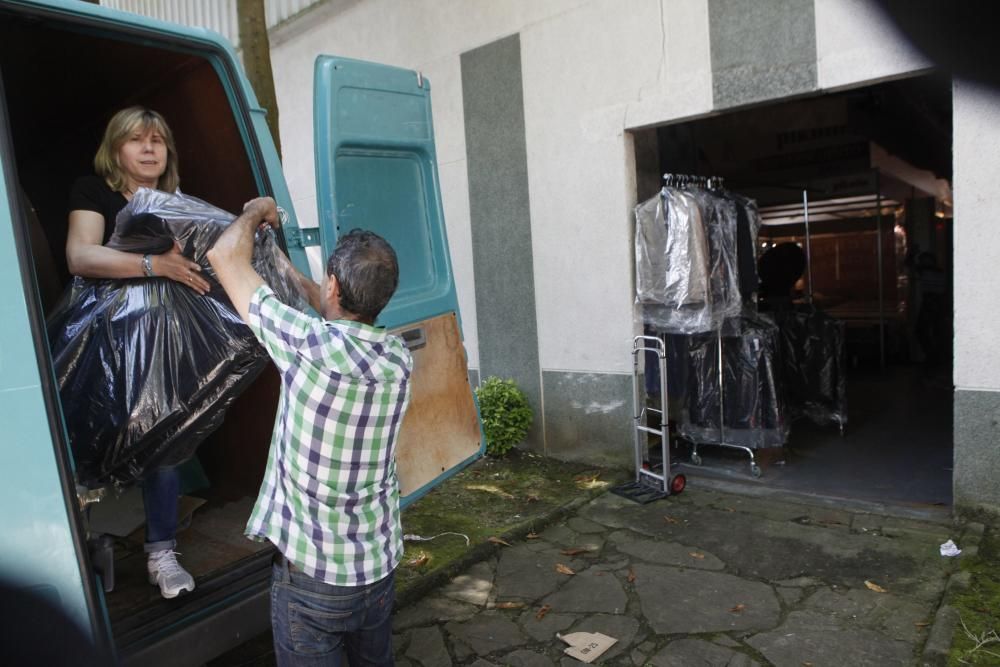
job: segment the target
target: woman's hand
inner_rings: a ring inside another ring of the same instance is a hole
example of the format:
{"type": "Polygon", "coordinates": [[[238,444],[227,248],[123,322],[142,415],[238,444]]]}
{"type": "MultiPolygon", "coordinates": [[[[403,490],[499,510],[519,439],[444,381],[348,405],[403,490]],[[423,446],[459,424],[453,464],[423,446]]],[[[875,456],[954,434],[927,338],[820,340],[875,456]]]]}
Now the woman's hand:
{"type": "Polygon", "coordinates": [[[151,256],[154,276],[168,278],[186,285],[201,295],[208,293],[210,285],[201,275],[201,267],[196,263],[187,259],[183,256],[179,245],[175,242],[174,247],[165,254],[151,256]]]}

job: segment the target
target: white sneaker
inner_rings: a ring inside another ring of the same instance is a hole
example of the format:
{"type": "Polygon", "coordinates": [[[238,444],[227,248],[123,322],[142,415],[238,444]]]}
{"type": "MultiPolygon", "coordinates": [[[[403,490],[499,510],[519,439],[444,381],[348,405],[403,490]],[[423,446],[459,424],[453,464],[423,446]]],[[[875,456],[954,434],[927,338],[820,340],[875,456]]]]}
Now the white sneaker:
{"type": "Polygon", "coordinates": [[[175,552],[171,549],[166,549],[149,554],[147,567],[150,585],[159,585],[162,597],[169,599],[177,597],[180,593],[193,591],[195,587],[194,579],[177,561],[175,552]]]}

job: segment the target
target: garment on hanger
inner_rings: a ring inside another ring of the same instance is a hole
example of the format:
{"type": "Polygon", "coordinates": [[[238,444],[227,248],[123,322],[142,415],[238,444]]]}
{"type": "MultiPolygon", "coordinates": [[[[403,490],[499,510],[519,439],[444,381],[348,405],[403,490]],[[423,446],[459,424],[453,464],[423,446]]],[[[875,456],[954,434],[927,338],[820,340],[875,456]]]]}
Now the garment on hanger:
{"type": "Polygon", "coordinates": [[[737,210],[733,201],[717,192],[703,188],[692,188],[689,192],[697,203],[708,238],[710,287],[714,328],[720,327],[725,319],[740,315],[742,308],[742,299],[739,289],[737,234],[737,210]]]}
{"type": "Polygon", "coordinates": [[[722,392],[720,396],[719,371],[719,335],[714,333],[689,336],[688,352],[687,393],[678,431],[683,438],[699,444],[725,443],[753,449],[784,446],[788,438],[789,426],[785,395],[780,376],[781,369],[779,335],[776,325],[766,316],[748,314],[727,321],[722,332],[722,392]],[[720,429],[720,400],[723,406],[722,423],[725,429],[720,429]]]}
{"type": "Polygon", "coordinates": [[[844,426],[847,422],[847,394],[845,338],[845,322],[833,318],[810,305],[777,310],[772,314],[779,328],[782,355],[781,378],[789,398],[789,410],[792,417],[805,417],[821,426],[833,424],[844,426]]]}
{"type": "Polygon", "coordinates": [[[658,332],[684,334],[716,330],[725,318],[740,314],[742,303],[738,283],[737,250],[737,211],[733,202],[703,188],[684,188],[664,187],[658,195],[638,205],[635,210],[636,226],[636,302],[642,305],[644,324],[658,332]]]}
{"type": "Polygon", "coordinates": [[[664,188],[661,193],[636,207],[636,240],[637,298],[639,303],[661,305],[674,310],[686,307],[699,308],[709,302],[709,253],[703,225],[697,203],[688,193],[664,188]]]}
{"type": "Polygon", "coordinates": [[[741,195],[727,191],[725,195],[732,199],[736,207],[737,221],[737,252],[739,283],[739,289],[744,304],[754,304],[754,295],[759,289],[759,279],[757,269],[757,245],[761,223],[756,201],[741,195]]]}

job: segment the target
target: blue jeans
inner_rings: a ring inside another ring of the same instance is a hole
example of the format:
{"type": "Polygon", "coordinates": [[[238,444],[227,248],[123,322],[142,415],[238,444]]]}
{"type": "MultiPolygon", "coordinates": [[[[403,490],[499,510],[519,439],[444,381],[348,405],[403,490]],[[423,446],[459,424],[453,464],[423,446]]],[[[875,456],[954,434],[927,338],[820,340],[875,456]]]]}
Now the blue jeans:
{"type": "Polygon", "coordinates": [[[146,553],[175,548],[178,517],[178,502],[180,479],[178,469],[174,467],[153,470],[141,481],[146,519],[146,541],[144,547],[146,553]]]}
{"type": "Polygon", "coordinates": [[[280,555],[272,571],[271,602],[271,618],[277,667],[340,667],[393,666],[391,615],[394,601],[394,573],[373,584],[354,587],[336,586],[324,583],[301,572],[280,555]]]}

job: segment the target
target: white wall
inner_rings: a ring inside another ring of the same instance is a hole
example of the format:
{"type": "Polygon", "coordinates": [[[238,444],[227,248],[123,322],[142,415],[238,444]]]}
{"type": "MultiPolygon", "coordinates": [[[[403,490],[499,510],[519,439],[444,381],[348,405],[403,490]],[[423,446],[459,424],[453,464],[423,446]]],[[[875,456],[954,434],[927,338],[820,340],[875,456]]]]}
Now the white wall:
{"type": "Polygon", "coordinates": [[[1000,236],[997,231],[1000,214],[996,194],[1000,176],[1000,93],[967,82],[955,82],[953,89],[953,115],[954,137],[953,149],[954,231],[954,265],[955,349],[954,382],[958,389],[1000,391],[1000,349],[997,345],[1000,317],[994,285],[1000,261],[1000,236]]]}
{"type": "Polygon", "coordinates": [[[635,198],[627,129],[671,118],[707,113],[711,107],[711,79],[708,40],[707,0],[631,0],[626,8],[612,0],[411,1],[367,0],[315,10],[272,35],[272,57],[280,110],[285,169],[296,210],[304,227],[317,224],[312,148],[311,66],[316,54],[329,53],[422,70],[431,81],[442,193],[471,367],[478,367],[473,273],[459,54],[520,31],[540,359],[542,369],[590,372],[630,372],[629,341],[633,331],[630,212],[635,198]]]}
{"type": "Polygon", "coordinates": [[[595,0],[574,10],[524,29],[521,34],[526,134],[539,339],[539,360],[543,369],[582,372],[631,373],[631,338],[633,334],[631,209],[636,204],[630,144],[625,137],[628,120],[657,109],[662,113],[707,112],[711,102],[707,44],[687,53],[683,48],[694,44],[690,34],[666,32],[674,20],[669,9],[677,9],[685,22],[703,2],[665,3],[655,0],[631,0],[627,13],[616,0],[595,0]],[[679,69],[666,66],[670,51],[681,51],[694,70],[703,74],[692,100],[685,91],[669,96],[679,69]],[[680,101],[673,109],[664,109],[666,99],[680,101]]]}
{"type": "Polygon", "coordinates": [[[464,127],[459,54],[581,5],[584,0],[515,0],[492,2],[485,0],[427,0],[400,2],[389,0],[364,0],[352,3],[327,3],[272,33],[272,61],[279,107],[285,172],[301,225],[314,227],[317,223],[312,134],[312,71],[314,58],[321,53],[374,61],[422,71],[431,82],[434,121],[443,203],[470,367],[479,367],[464,127]]]}

